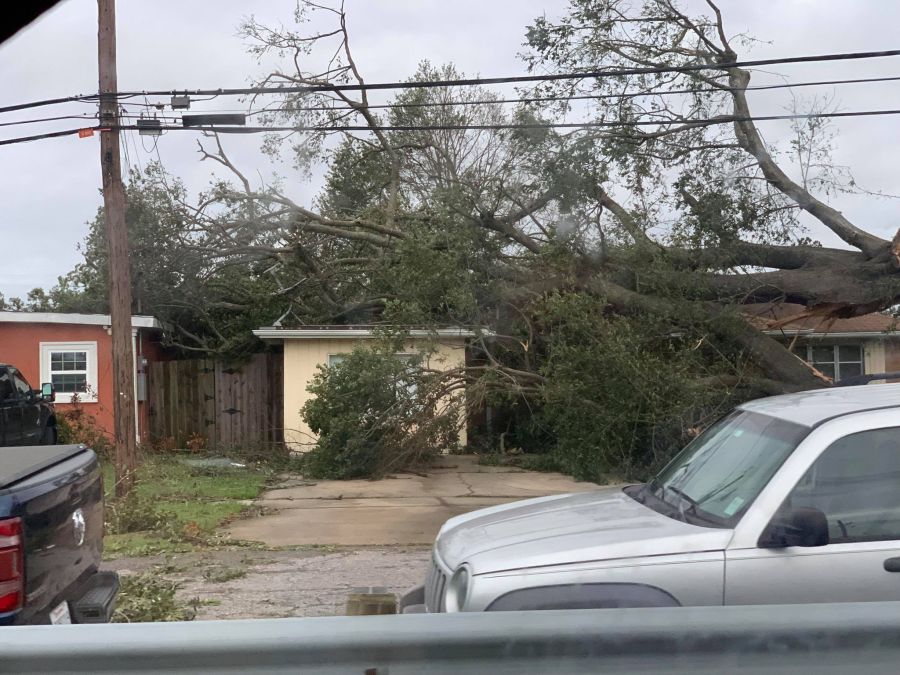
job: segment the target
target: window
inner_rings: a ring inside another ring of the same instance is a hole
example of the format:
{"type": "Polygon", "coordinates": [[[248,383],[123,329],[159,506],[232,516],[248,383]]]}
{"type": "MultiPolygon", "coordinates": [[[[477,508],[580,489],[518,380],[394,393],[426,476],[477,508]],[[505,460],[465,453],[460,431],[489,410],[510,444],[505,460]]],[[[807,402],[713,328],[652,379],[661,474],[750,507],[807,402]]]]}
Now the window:
{"type": "Polygon", "coordinates": [[[50,382],[55,386],[57,402],[70,402],[75,394],[83,402],[97,402],[97,342],[73,342],[71,343],[41,343],[41,382],[50,382]]]}
{"type": "Polygon", "coordinates": [[[828,522],[830,543],[836,543],[900,539],[900,427],[867,431],[850,435],[839,440],[826,449],[797,485],[789,498],[788,504],[791,508],[802,507],[816,508],[824,513],[828,522]]]}
{"type": "Polygon", "coordinates": [[[806,345],[801,345],[795,348],[794,352],[799,356],[822,372],[836,381],[864,374],[864,361],[862,345],[855,344],[826,344],[813,343],[806,345]]]}
{"type": "Polygon", "coordinates": [[[17,396],[21,398],[29,398],[32,393],[32,389],[28,383],[18,371],[13,370],[12,372],[14,385],[16,390],[17,396]]]}
{"type": "Polygon", "coordinates": [[[4,401],[15,396],[15,390],[10,373],[5,370],[0,370],[0,402],[4,401]]]}
{"type": "Polygon", "coordinates": [[[342,362],[346,359],[346,354],[328,354],[328,366],[330,367],[338,364],[342,362]]]}

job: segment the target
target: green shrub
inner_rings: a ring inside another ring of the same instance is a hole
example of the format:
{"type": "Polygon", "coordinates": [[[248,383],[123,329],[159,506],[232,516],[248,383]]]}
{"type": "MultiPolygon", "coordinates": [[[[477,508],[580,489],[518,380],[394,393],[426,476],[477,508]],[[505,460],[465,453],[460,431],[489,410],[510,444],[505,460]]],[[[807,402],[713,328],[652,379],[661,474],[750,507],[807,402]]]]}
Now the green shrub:
{"type": "Polygon", "coordinates": [[[377,347],[373,349],[357,348],[340,362],[329,367],[322,366],[307,389],[315,396],[307,402],[301,412],[305,421],[318,436],[317,446],[305,458],[304,473],[310,477],[340,479],[380,476],[387,472],[426,462],[434,454],[455,444],[460,418],[458,399],[447,395],[446,384],[440,374],[426,372],[418,367],[419,359],[397,358],[394,349],[377,347]]]}
{"type": "Polygon", "coordinates": [[[718,410],[731,402],[722,400],[722,395],[697,384],[697,373],[709,368],[714,359],[697,347],[704,341],[689,332],[673,335],[671,329],[650,319],[611,317],[604,315],[602,302],[581,294],[556,294],[546,299],[541,318],[546,324],[546,357],[541,373],[546,378],[539,417],[542,425],[551,430],[555,438],[552,455],[558,467],[577,478],[601,482],[624,477],[643,478],[658,469],[684,444],[691,428],[718,415],[718,410]]]}
{"type": "Polygon", "coordinates": [[[100,457],[111,458],[113,453],[113,444],[107,433],[102,429],[94,416],[85,411],[77,397],[73,395],[72,408],[65,410],[57,410],[55,415],[57,424],[57,439],[60,444],[82,444],[94,450],[100,457]]]}

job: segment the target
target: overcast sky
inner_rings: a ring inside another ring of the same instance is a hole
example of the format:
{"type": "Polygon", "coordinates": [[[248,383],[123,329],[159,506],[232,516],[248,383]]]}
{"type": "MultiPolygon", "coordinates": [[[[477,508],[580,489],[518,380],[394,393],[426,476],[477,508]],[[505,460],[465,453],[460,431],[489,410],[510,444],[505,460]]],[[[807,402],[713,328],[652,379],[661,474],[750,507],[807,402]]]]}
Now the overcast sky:
{"type": "MultiPolygon", "coordinates": [[[[347,0],[348,22],[357,61],[368,81],[400,80],[409,77],[423,58],[437,64],[451,61],[468,74],[490,76],[524,73],[518,58],[526,25],[539,14],[558,15],[566,9],[565,0],[347,0]]],[[[0,269],[0,293],[21,296],[36,285],[48,288],[80,260],[76,247],[101,202],[98,139],[70,137],[0,147],[0,226],[6,255],[0,269]]],[[[270,24],[291,22],[294,0],[118,0],[118,86],[123,90],[241,87],[263,72],[237,36],[237,26],[250,14],[270,24]]],[[[756,58],[897,48],[896,28],[900,13],[900,4],[881,0],[785,0],[762,2],[722,0],[720,4],[731,33],[746,32],[764,41],[740,55],[756,58]]],[[[97,92],[95,0],[67,0],[0,47],[0,106],[38,99],[97,92]]],[[[836,162],[851,166],[859,183],[868,189],[900,194],[896,157],[900,151],[899,117],[842,119],[836,162]]],[[[211,166],[199,162],[193,135],[172,132],[158,140],[158,153],[169,172],[184,179],[190,189],[199,190],[210,181],[211,166]]],[[[782,66],[772,69],[794,81],[900,75],[900,58],[841,63],[782,66]]],[[[898,201],[842,196],[832,203],[859,225],[889,238],[898,229],[898,201]]],[[[900,83],[884,83],[819,90],[836,93],[845,110],[900,108],[900,83]]],[[[247,136],[225,141],[238,163],[268,173],[272,168],[258,152],[259,137],[247,136]]],[[[94,111],[89,104],[73,104],[0,115],[0,122],[94,111]]],[[[73,120],[23,126],[0,127],[0,139],[80,126],[73,120]]],[[[149,139],[130,134],[125,142],[131,164],[144,165],[157,156],[149,139]]],[[[755,114],[780,113],[790,102],[790,93],[784,90],[752,98],[755,114]]],[[[292,186],[292,195],[308,202],[318,189],[318,177],[292,186]]],[[[771,123],[760,127],[768,140],[785,139],[788,125],[771,123]]],[[[753,82],[774,81],[774,76],[759,73],[753,82]]]]}

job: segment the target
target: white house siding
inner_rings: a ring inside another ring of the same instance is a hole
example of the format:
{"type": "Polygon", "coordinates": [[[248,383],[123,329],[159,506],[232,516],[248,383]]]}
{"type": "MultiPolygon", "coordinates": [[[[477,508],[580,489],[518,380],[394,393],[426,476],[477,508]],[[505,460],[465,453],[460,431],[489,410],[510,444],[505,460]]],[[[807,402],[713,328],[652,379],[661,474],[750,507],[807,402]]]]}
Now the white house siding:
{"type": "Polygon", "coordinates": [[[864,342],[864,367],[867,374],[886,372],[886,356],[885,343],[883,339],[875,339],[864,342]]]}
{"type": "MultiPolygon", "coordinates": [[[[284,398],[285,442],[290,449],[296,452],[306,452],[312,449],[318,439],[301,417],[300,410],[312,396],[306,389],[318,370],[318,365],[327,365],[329,355],[349,353],[359,344],[372,344],[372,340],[356,338],[333,338],[295,339],[285,338],[284,343],[284,398]]],[[[429,359],[427,367],[449,369],[465,365],[465,338],[442,338],[436,346],[436,352],[429,359]]],[[[465,420],[463,416],[459,440],[460,444],[465,445],[467,441],[465,420]]],[[[417,352],[417,345],[422,346],[420,341],[412,340],[403,351],[417,352]]]]}

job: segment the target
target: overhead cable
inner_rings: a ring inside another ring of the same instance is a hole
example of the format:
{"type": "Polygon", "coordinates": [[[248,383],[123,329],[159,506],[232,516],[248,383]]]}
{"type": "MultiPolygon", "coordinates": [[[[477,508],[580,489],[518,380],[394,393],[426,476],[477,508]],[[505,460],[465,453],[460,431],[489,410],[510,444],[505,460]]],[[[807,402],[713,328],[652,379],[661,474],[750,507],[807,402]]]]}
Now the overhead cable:
{"type": "MultiPolygon", "coordinates": [[[[212,126],[161,126],[161,131],[192,131],[234,134],[245,134],[279,132],[403,132],[452,130],[456,131],[570,129],[621,128],[650,126],[661,127],[675,126],[681,129],[746,122],[756,122],[810,119],[845,118],[876,116],[890,116],[900,114],[900,109],[884,109],[880,110],[827,112],[821,113],[744,116],[725,115],[703,119],[638,120],[625,122],[614,121],[488,124],[402,125],[373,127],[362,125],[332,126],[236,126],[232,127],[212,126]]],[[[136,125],[118,125],[116,126],[72,129],[25,137],[0,140],[0,145],[6,145],[75,134],[86,131],[130,131],[143,129],[136,125]]]]}
{"type": "MultiPolygon", "coordinates": [[[[786,64],[842,61],[900,56],[899,49],[846,53],[841,53],[735,61],[724,61],[717,63],[702,63],[673,66],[600,69],[590,71],[481,78],[464,78],[452,80],[413,81],[358,84],[331,84],[234,88],[121,91],[103,95],[119,98],[130,98],[142,96],[171,96],[176,95],[213,96],[326,92],[355,91],[369,91],[399,89],[422,89],[461,86],[476,86],[500,84],[590,79],[635,75],[675,73],[685,73],[786,64]]],[[[42,100],[0,107],[0,113],[68,102],[100,100],[100,93],[42,100]]]]}

